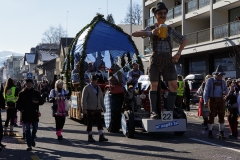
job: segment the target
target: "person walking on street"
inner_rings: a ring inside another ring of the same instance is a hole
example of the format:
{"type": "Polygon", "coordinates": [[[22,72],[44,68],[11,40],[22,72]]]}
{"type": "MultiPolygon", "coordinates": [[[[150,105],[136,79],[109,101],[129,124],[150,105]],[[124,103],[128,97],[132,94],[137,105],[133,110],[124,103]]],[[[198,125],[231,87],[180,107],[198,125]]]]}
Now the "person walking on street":
{"type": "Polygon", "coordinates": [[[42,98],[43,98],[44,102],[46,102],[46,97],[48,101],[48,84],[46,80],[44,78],[43,81],[40,86],[40,90],[42,98]]]}
{"type": "Polygon", "coordinates": [[[31,151],[33,146],[34,148],[36,144],[35,142],[35,139],[38,127],[39,117],[41,115],[39,109],[39,105],[43,105],[44,103],[44,101],[41,96],[39,92],[33,88],[33,80],[31,79],[26,79],[26,88],[23,89],[19,94],[19,96],[16,102],[16,106],[18,110],[22,112],[22,120],[26,127],[26,131],[27,147],[28,145],[27,151],[31,151]],[[31,125],[32,127],[32,133],[31,130],[31,125]]]}
{"type": "Polygon", "coordinates": [[[59,80],[56,81],[55,85],[55,89],[52,89],[50,92],[49,98],[51,103],[53,103],[52,108],[53,112],[53,116],[55,117],[56,130],[56,134],[58,138],[58,140],[62,140],[63,138],[62,133],[66,118],[64,118],[68,115],[67,112],[65,108],[65,100],[70,98],[69,92],[67,90],[63,89],[63,81],[59,79],[59,80]]]}
{"type": "MultiPolygon", "coordinates": [[[[148,27],[143,30],[132,33],[132,37],[149,37],[151,46],[152,54],[150,58],[150,65],[149,74],[151,86],[149,93],[150,104],[151,112],[151,117],[149,118],[156,119],[160,117],[157,113],[157,92],[160,75],[160,72],[163,77],[163,81],[167,81],[169,88],[170,92],[168,93],[167,102],[167,111],[174,111],[174,107],[175,101],[177,94],[177,74],[175,68],[174,63],[177,63],[181,55],[182,50],[183,50],[187,43],[186,37],[182,35],[171,27],[166,25],[165,23],[168,11],[168,10],[163,2],[158,2],[151,10],[155,17],[158,22],[148,27]],[[173,39],[178,45],[179,43],[179,48],[177,52],[172,57],[172,45],[173,39]]],[[[175,113],[173,112],[173,117],[175,113]]]]}
{"type": "Polygon", "coordinates": [[[203,118],[203,123],[206,128],[204,129],[207,130],[208,130],[208,123],[209,109],[206,107],[204,107],[203,92],[204,94],[205,85],[207,80],[212,77],[211,75],[207,75],[201,85],[197,91],[196,95],[197,94],[199,97],[200,95],[199,103],[198,112],[198,116],[202,116],[203,118]]]}
{"type": "Polygon", "coordinates": [[[178,108],[182,108],[182,106],[184,95],[185,83],[184,83],[182,75],[178,75],[177,78],[177,84],[178,86],[177,91],[177,95],[175,103],[175,106],[178,108]]]}
{"type": "Polygon", "coordinates": [[[184,100],[183,105],[184,103],[185,109],[186,111],[190,111],[190,101],[191,97],[190,92],[190,87],[188,81],[184,80],[185,85],[184,92],[184,100]]]}
{"type": "Polygon", "coordinates": [[[5,123],[4,134],[5,136],[9,134],[8,133],[7,131],[8,125],[10,120],[10,131],[9,136],[15,136],[14,131],[13,133],[14,124],[14,120],[16,116],[16,108],[15,104],[18,96],[19,91],[17,87],[13,84],[15,83],[13,79],[9,78],[7,81],[4,91],[4,96],[7,107],[7,117],[5,123]]]}
{"type": "Polygon", "coordinates": [[[93,120],[95,117],[95,121],[96,120],[99,133],[99,142],[107,141],[109,140],[105,138],[103,134],[103,129],[102,124],[101,113],[103,109],[104,113],[106,110],[103,101],[103,94],[100,87],[98,86],[97,85],[97,80],[98,80],[96,75],[91,75],[90,78],[90,83],[84,87],[82,95],[82,103],[83,111],[86,115],[87,113],[87,126],[88,138],[88,142],[95,142],[92,135],[92,130],[93,120]]]}
{"type": "Polygon", "coordinates": [[[214,77],[208,79],[206,83],[203,95],[204,105],[204,107],[208,107],[209,109],[208,126],[209,131],[208,133],[208,137],[212,139],[214,138],[213,136],[212,129],[216,115],[218,115],[219,123],[219,138],[222,139],[226,139],[226,137],[224,135],[224,126],[225,106],[225,101],[227,97],[229,91],[224,80],[222,79],[225,74],[222,69],[221,65],[218,65],[216,70],[217,71],[213,72],[214,77]]]}
{"type": "Polygon", "coordinates": [[[1,149],[5,147],[5,145],[3,145],[1,141],[2,141],[3,135],[2,119],[1,116],[1,109],[4,110],[5,108],[5,100],[2,93],[0,91],[0,151],[3,150],[1,149]]]}
{"type": "MultiPolygon", "coordinates": [[[[239,91],[238,87],[235,87],[235,83],[233,80],[230,84],[229,89],[230,91],[227,97],[228,103],[228,112],[229,110],[228,120],[231,133],[229,136],[230,139],[238,139],[238,115],[239,117],[238,108],[238,101],[239,91]]],[[[240,82],[239,78],[237,81],[238,84],[240,82]]]]}

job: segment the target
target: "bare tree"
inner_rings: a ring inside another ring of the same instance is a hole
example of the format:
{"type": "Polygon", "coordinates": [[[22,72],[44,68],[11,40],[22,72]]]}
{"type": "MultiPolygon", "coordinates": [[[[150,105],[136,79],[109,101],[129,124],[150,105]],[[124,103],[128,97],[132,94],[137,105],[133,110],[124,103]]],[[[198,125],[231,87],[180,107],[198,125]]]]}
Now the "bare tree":
{"type": "Polygon", "coordinates": [[[106,20],[111,23],[115,24],[115,22],[113,18],[112,14],[108,14],[106,20]]]}
{"type": "MultiPolygon", "coordinates": [[[[137,25],[141,25],[142,23],[142,7],[138,4],[134,3],[132,6],[132,24],[137,25]]],[[[131,19],[130,6],[128,6],[127,12],[125,17],[123,21],[121,23],[129,24],[131,23],[131,19]]]]}
{"type": "Polygon", "coordinates": [[[61,37],[67,37],[66,29],[65,31],[61,25],[57,26],[59,27],[50,26],[50,28],[43,33],[42,43],[57,44],[61,43],[60,42],[61,37]]]}

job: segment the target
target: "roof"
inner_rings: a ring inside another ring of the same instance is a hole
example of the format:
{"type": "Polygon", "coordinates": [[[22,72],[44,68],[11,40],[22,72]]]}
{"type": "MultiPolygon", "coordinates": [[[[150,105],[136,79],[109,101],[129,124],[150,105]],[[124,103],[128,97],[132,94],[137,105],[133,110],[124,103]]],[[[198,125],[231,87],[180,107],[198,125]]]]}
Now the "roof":
{"type": "Polygon", "coordinates": [[[41,44],[37,46],[37,49],[42,50],[47,50],[54,49],[58,49],[59,47],[59,45],[57,44],[41,44]]]}
{"type": "Polygon", "coordinates": [[[35,53],[25,53],[27,63],[35,63],[35,59],[36,55],[35,53]]]}
{"type": "Polygon", "coordinates": [[[67,47],[71,44],[74,39],[75,38],[61,38],[60,42],[60,46],[64,47],[63,48],[67,47]]]}
{"type": "MultiPolygon", "coordinates": [[[[63,48],[70,46],[74,39],[75,38],[63,38],[65,37],[61,38],[59,48],[58,54],[60,55],[61,49],[61,48],[65,49],[63,48]]],[[[63,51],[64,56],[65,58],[66,54],[64,50],[63,51]]]]}
{"type": "Polygon", "coordinates": [[[56,53],[58,52],[54,51],[45,51],[39,50],[40,58],[41,61],[45,62],[58,58],[58,55],[56,53]]]}

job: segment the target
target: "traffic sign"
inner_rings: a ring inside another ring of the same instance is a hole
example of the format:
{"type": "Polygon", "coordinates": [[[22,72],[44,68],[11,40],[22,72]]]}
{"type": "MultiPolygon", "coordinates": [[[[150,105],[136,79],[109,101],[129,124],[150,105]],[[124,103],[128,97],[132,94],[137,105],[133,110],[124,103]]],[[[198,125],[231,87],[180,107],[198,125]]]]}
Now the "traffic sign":
{"type": "Polygon", "coordinates": [[[27,79],[33,79],[33,75],[30,71],[28,74],[27,72],[27,79]]]}

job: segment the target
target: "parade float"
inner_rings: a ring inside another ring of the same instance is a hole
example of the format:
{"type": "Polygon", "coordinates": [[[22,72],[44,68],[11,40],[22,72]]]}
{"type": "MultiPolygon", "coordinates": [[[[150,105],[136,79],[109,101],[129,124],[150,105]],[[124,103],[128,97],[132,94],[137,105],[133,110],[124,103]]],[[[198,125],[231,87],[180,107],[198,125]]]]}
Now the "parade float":
{"type": "Polygon", "coordinates": [[[65,79],[68,89],[72,91],[71,100],[72,98],[72,106],[69,111],[69,116],[74,119],[82,120],[84,123],[86,118],[84,114],[82,114],[81,101],[81,92],[86,84],[86,79],[92,74],[85,74],[86,64],[90,62],[97,66],[104,63],[107,68],[107,72],[106,76],[109,82],[99,84],[100,88],[104,91],[104,104],[106,108],[106,112],[103,114],[105,125],[108,131],[118,133],[121,127],[124,135],[130,138],[134,138],[135,126],[144,128],[148,132],[168,132],[173,131],[177,135],[183,135],[186,130],[186,116],[182,110],[176,109],[180,116],[178,119],[174,119],[171,111],[163,112],[164,106],[163,101],[163,97],[168,91],[159,89],[159,97],[158,110],[160,115],[162,115],[161,119],[154,120],[150,119],[150,108],[148,94],[150,83],[148,76],[144,75],[139,78],[139,83],[135,86],[130,88],[126,83],[126,74],[131,68],[132,63],[139,63],[139,69],[143,71],[142,59],[145,58],[141,53],[140,55],[130,35],[126,34],[120,27],[107,21],[103,17],[103,15],[97,14],[97,16],[77,34],[69,48],[67,57],[64,63],[64,69],[65,79]],[[79,66],[79,73],[71,76],[71,72],[78,62],[79,66]],[[78,76],[80,82],[74,84],[71,82],[72,76],[78,76]]]}

